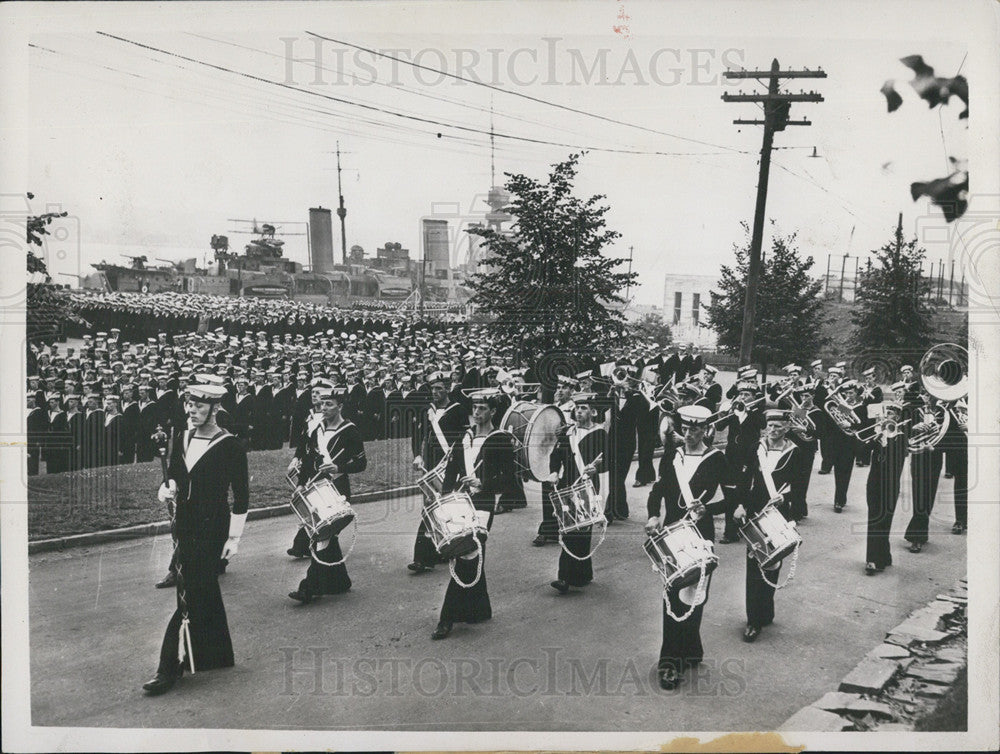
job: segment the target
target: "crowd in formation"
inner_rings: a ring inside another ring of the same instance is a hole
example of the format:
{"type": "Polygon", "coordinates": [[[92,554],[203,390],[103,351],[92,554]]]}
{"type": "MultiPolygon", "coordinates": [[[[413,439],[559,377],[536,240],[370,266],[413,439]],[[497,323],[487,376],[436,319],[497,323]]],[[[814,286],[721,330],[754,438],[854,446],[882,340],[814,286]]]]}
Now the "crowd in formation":
{"type": "MultiPolygon", "coordinates": [[[[587,586],[593,577],[593,531],[631,516],[625,481],[635,463],[634,487],[648,487],[645,528],[653,545],[683,524],[710,558],[716,535],[714,515],[724,519],[719,545],[747,540],[749,522],[766,520],[792,526],[808,516],[811,473],[834,474],[833,511],[843,511],[856,468],[867,468],[868,535],[864,572],[874,576],[892,564],[889,535],[908,454],[914,512],[904,535],[916,553],[928,539],[928,524],[942,470],[954,480],[955,534],[966,531],[967,465],[966,410],[963,401],[936,398],[908,365],[892,376],[865,369],[854,380],[846,363],[785,366],[782,378],[765,383],[753,367],[742,367],[728,391],[715,381],[717,372],[687,343],[629,345],[600,359],[547,369],[544,358],[520,359],[512,344],[492,341],[485,326],[410,322],[399,319],[317,328],[310,333],[245,328],[236,334],[223,325],[200,332],[160,332],[129,342],[116,327],[85,336],[80,352],[49,345],[34,354],[28,389],[29,473],[54,472],[154,458],[156,429],[172,437],[169,478],[159,495],[176,513],[176,549],[169,574],[158,586],[177,586],[180,601],[165,635],[157,675],[144,686],[151,695],[169,690],[185,669],[232,666],[232,650],[217,578],[222,563],[237,552],[249,499],[247,450],[294,448],[287,477],[303,501],[326,484],[335,507],[351,500],[350,476],[366,469],[365,442],[408,438],[426,498],[408,569],[418,575],[446,563],[452,574],[432,639],[446,639],[458,622],[479,623],[493,616],[485,574],[486,542],[496,514],[529,506],[525,480],[541,482],[541,520],[532,545],[560,544],[558,569],[551,587],[561,594],[587,586]],[[443,547],[432,511],[456,495],[467,497],[475,518],[470,547],[454,552],[443,547]],[[542,467],[527,461],[515,414],[529,420],[548,409],[559,417],[542,467]],[[600,525],[567,526],[565,501],[577,493],[600,498],[600,525]],[[606,471],[609,487],[602,493],[599,479],[606,471]]],[[[704,658],[699,630],[712,572],[703,566],[697,579],[665,585],[659,680],[670,689],[704,658]]],[[[288,596],[302,604],[349,590],[351,582],[336,528],[310,526],[305,519],[287,554],[310,561],[303,579],[288,596]]],[[[785,555],[765,562],[747,546],[744,641],[753,642],[775,618],[774,596],[785,555]]]]}

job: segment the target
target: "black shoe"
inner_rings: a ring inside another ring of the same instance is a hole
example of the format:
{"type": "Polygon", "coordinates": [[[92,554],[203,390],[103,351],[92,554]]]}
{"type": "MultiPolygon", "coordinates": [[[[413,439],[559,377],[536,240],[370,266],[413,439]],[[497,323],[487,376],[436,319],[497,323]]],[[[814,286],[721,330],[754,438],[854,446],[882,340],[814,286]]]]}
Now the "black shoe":
{"type": "Polygon", "coordinates": [[[568,593],[570,587],[567,582],[561,579],[558,579],[550,583],[550,586],[557,590],[559,593],[564,595],[568,593]]]}
{"type": "Polygon", "coordinates": [[[827,475],[831,473],[831,470],[827,469],[821,469],[823,468],[819,469],[817,473],[821,475],[827,475]]]}
{"type": "Polygon", "coordinates": [[[163,673],[158,670],[153,678],[143,684],[142,689],[150,696],[162,695],[172,689],[176,682],[183,675],[183,665],[178,663],[176,671],[172,673],[163,673]]]}
{"type": "Polygon", "coordinates": [[[649,482],[642,482],[638,480],[636,480],[633,484],[633,488],[637,488],[645,486],[649,484],[649,482]]]}
{"type": "Polygon", "coordinates": [[[958,535],[965,533],[966,529],[966,525],[958,522],[953,525],[951,532],[958,535]]]}
{"type": "Polygon", "coordinates": [[[307,558],[311,556],[308,550],[299,550],[293,547],[288,549],[287,552],[288,555],[295,558],[307,558]]]}
{"type": "Polygon", "coordinates": [[[453,627],[453,623],[449,621],[440,621],[431,636],[431,640],[440,640],[446,638],[451,632],[453,627]]]}
{"type": "Polygon", "coordinates": [[[681,680],[681,676],[679,672],[672,667],[667,667],[659,671],[658,678],[661,689],[667,690],[671,690],[677,687],[681,680]]]}
{"type": "Polygon", "coordinates": [[[724,535],[719,541],[720,544],[727,544],[739,542],[739,538],[727,535],[724,535]]]}
{"type": "Polygon", "coordinates": [[[877,566],[874,562],[867,562],[865,566],[865,574],[870,576],[884,571],[884,567],[877,566]]]}
{"type": "Polygon", "coordinates": [[[751,625],[747,625],[742,636],[744,642],[753,643],[758,637],[761,631],[759,627],[751,625]]]}
{"type": "Polygon", "coordinates": [[[544,534],[540,534],[532,541],[532,545],[538,547],[544,546],[549,540],[544,534]]]}
{"type": "Polygon", "coordinates": [[[841,513],[844,507],[844,505],[839,505],[835,504],[834,507],[834,511],[837,513],[841,513]]]}
{"type": "Polygon", "coordinates": [[[952,479],[954,478],[954,474],[949,472],[947,472],[943,475],[945,479],[952,479]]]}
{"type": "Polygon", "coordinates": [[[229,562],[227,559],[221,559],[218,566],[218,574],[220,575],[225,574],[227,566],[228,566],[229,562]]]}
{"type": "Polygon", "coordinates": [[[304,604],[310,604],[313,598],[310,592],[299,589],[289,593],[288,596],[292,599],[304,604]]]}
{"type": "Polygon", "coordinates": [[[919,542],[910,543],[909,551],[912,553],[919,553],[922,551],[923,543],[919,542]]]}
{"type": "Polygon", "coordinates": [[[175,587],[177,583],[176,573],[170,570],[167,575],[160,581],[155,584],[155,588],[161,589],[175,587]]]}
{"type": "Polygon", "coordinates": [[[434,565],[420,563],[420,562],[415,561],[407,565],[407,567],[409,570],[417,574],[434,570],[434,565]]]}

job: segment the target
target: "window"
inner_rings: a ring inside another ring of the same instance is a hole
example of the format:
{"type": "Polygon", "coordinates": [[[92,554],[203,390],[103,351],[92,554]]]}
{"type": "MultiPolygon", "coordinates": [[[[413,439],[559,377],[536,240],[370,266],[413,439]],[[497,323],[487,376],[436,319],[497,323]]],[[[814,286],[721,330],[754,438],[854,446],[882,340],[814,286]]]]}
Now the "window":
{"type": "Polygon", "coordinates": [[[682,310],[682,292],[675,292],[674,301],[674,305],[673,324],[676,325],[680,322],[682,310]]]}
{"type": "Polygon", "coordinates": [[[692,322],[696,327],[699,323],[700,297],[700,293],[693,293],[692,306],[692,322]]]}

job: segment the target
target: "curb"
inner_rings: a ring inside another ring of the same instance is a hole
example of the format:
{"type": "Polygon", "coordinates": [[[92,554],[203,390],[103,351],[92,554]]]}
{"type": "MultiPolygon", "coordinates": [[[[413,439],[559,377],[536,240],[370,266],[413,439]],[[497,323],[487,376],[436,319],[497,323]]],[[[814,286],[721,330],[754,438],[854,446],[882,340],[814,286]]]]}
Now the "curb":
{"type": "Polygon", "coordinates": [[[795,713],[779,727],[778,731],[815,732],[865,731],[913,731],[911,722],[932,710],[938,699],[950,689],[962,668],[968,664],[967,649],[961,640],[966,636],[967,580],[963,578],[945,594],[940,594],[925,606],[913,612],[901,623],[889,631],[882,643],[869,652],[841,682],[837,690],[826,693],[823,697],[795,713]],[[960,646],[953,646],[957,638],[960,646]]]}
{"type": "MultiPolygon", "coordinates": [[[[170,521],[160,521],[117,529],[107,530],[40,540],[28,541],[28,555],[56,551],[60,551],[71,548],[120,542],[135,539],[166,534],[170,533],[170,521]]],[[[394,489],[357,494],[351,501],[352,505],[397,499],[419,493],[419,487],[414,485],[394,489]]],[[[250,509],[246,519],[250,521],[293,514],[292,507],[287,503],[265,507],[250,509]]]]}

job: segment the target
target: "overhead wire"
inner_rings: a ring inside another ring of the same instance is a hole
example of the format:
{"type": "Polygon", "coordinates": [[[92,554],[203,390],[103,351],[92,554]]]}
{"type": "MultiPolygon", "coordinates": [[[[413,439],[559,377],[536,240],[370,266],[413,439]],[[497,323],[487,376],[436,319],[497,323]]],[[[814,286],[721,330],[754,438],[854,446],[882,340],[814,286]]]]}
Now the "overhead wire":
{"type": "Polygon", "coordinates": [[[379,57],[384,57],[416,68],[433,72],[458,80],[555,108],[606,122],[684,141],[734,152],[741,152],[742,150],[684,136],[613,118],[530,95],[466,77],[436,68],[401,59],[383,52],[305,30],[305,33],[315,37],[366,52],[379,57]]]}
{"type": "MultiPolygon", "coordinates": [[[[420,116],[406,114],[392,109],[306,89],[205,61],[98,30],[99,35],[144,49],[270,85],[339,103],[404,119],[487,136],[490,132],[482,129],[420,116]]],[[[703,152],[691,153],[668,152],[659,150],[637,150],[603,147],[591,145],[578,145],[494,131],[493,135],[498,138],[551,146],[555,146],[582,151],[589,151],[654,156],[703,156],[722,153],[703,152]]],[[[724,148],[726,151],[736,153],[736,149],[724,148]]]]}

